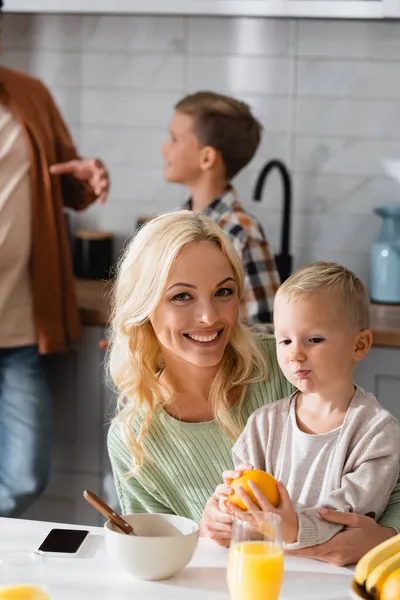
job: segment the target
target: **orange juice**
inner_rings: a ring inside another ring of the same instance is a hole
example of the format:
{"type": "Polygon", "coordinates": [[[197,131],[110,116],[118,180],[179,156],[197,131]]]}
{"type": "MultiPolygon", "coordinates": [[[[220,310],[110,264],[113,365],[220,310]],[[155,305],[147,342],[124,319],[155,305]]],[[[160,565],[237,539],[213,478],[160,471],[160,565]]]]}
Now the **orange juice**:
{"type": "Polygon", "coordinates": [[[27,585],[14,585],[9,587],[0,588],[0,600],[50,600],[49,596],[43,591],[39,588],[35,586],[27,585]]]}
{"type": "Polygon", "coordinates": [[[270,542],[258,541],[246,541],[237,543],[230,547],[227,577],[231,600],[277,600],[279,595],[283,580],[283,552],[281,547],[270,542]]]}

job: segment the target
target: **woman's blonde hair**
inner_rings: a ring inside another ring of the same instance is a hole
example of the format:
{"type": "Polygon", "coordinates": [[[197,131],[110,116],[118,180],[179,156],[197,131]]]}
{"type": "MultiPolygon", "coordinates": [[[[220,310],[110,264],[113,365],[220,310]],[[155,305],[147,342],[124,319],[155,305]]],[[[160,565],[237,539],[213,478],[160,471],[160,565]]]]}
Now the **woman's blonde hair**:
{"type": "Polygon", "coordinates": [[[370,328],[370,302],[368,293],[365,286],[359,278],[345,266],[335,263],[321,261],[304,266],[291,275],[279,288],[276,298],[283,295],[291,300],[295,300],[313,292],[325,292],[338,301],[341,310],[348,318],[350,326],[356,331],[366,330],[370,328]]]}
{"type": "MultiPolygon", "coordinates": [[[[151,325],[150,318],[161,299],[171,270],[181,251],[186,245],[206,241],[216,243],[231,264],[240,300],[244,290],[244,275],[241,260],[224,232],[208,217],[198,213],[184,210],[158,216],[145,224],[134,236],[119,264],[114,288],[109,357],[109,372],[119,393],[115,421],[122,423],[126,442],[132,455],[132,469],[129,474],[136,474],[143,465],[145,454],[143,439],[151,423],[156,410],[167,402],[160,392],[159,375],[163,367],[163,360],[160,345],[151,325]],[[140,417],[140,426],[136,435],[132,424],[136,417],[140,417]]],[[[210,397],[216,421],[223,431],[233,440],[238,436],[242,424],[240,417],[244,395],[248,384],[266,379],[267,365],[252,333],[238,321],[211,388],[210,397]],[[230,411],[230,391],[240,385],[243,389],[239,405],[239,423],[234,420],[230,411]]]]}

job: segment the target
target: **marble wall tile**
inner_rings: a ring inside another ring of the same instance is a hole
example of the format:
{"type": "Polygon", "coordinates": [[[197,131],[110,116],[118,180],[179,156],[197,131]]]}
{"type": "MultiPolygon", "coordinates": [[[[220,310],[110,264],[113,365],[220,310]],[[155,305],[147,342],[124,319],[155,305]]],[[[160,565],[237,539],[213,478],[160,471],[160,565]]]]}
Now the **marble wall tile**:
{"type": "Polygon", "coordinates": [[[396,66],[393,62],[373,61],[338,60],[300,59],[298,64],[297,91],[300,96],[320,96],[328,98],[357,98],[361,100],[377,98],[387,100],[400,98],[400,77],[394,77],[396,66]]]}
{"type": "Polygon", "coordinates": [[[350,219],[357,215],[367,214],[372,215],[373,209],[383,203],[390,202],[398,202],[400,198],[400,185],[392,179],[385,177],[376,177],[372,175],[327,175],[319,173],[302,173],[296,175],[294,179],[294,207],[296,211],[301,212],[322,213],[329,214],[338,212],[348,214],[350,219]]]}
{"type": "Polygon", "coordinates": [[[355,215],[351,218],[345,213],[295,213],[293,217],[293,235],[292,240],[293,246],[310,248],[310,250],[335,250],[344,249],[349,252],[363,252],[368,250],[380,227],[379,221],[368,213],[355,215]]]}
{"type": "Polygon", "coordinates": [[[17,14],[7,13],[4,17],[3,29],[4,47],[7,52],[7,49],[45,51],[50,50],[70,52],[79,52],[81,49],[81,33],[82,17],[78,15],[34,14],[17,14]]]}
{"type": "Polygon", "coordinates": [[[317,249],[306,246],[303,247],[293,246],[293,268],[296,269],[303,265],[312,263],[320,260],[336,262],[346,266],[357,274],[366,285],[368,285],[369,275],[369,251],[361,252],[341,248],[335,249],[325,249],[321,247],[317,249]]]}
{"type": "Polygon", "coordinates": [[[233,94],[246,92],[252,94],[287,95],[290,89],[290,61],[285,58],[273,58],[219,55],[214,57],[191,55],[188,59],[188,70],[187,77],[189,90],[206,89],[233,94]]]}
{"type": "Polygon", "coordinates": [[[23,51],[12,50],[8,52],[5,52],[2,58],[2,64],[14,69],[23,71],[33,76],[43,80],[49,87],[67,88],[74,87],[81,88],[81,58],[79,54],[73,53],[67,53],[59,51],[49,52],[23,51]]]}
{"type": "Polygon", "coordinates": [[[145,214],[152,214],[183,205],[187,196],[187,192],[183,186],[166,182],[163,177],[162,164],[157,167],[146,166],[138,169],[130,165],[116,165],[111,165],[113,182],[112,191],[112,196],[120,201],[137,203],[141,203],[144,206],[145,214]]]}
{"type": "Polygon", "coordinates": [[[156,130],[152,130],[129,128],[118,128],[108,129],[83,127],[81,134],[81,140],[82,152],[87,155],[101,155],[106,162],[111,164],[128,165],[132,165],[132,168],[139,169],[147,166],[162,168],[163,162],[161,151],[161,147],[166,138],[166,132],[156,130]]]}
{"type": "Polygon", "coordinates": [[[258,95],[242,93],[234,95],[239,99],[249,104],[253,113],[262,124],[264,131],[289,134],[290,120],[291,100],[289,95],[277,98],[269,95],[258,95]]]}
{"type": "Polygon", "coordinates": [[[81,115],[81,97],[79,89],[75,89],[51,87],[50,90],[65,121],[71,126],[76,126],[80,125],[81,115]]]}
{"type": "Polygon", "coordinates": [[[376,176],[380,177],[387,175],[381,161],[384,159],[396,159],[399,155],[399,141],[361,139],[353,137],[302,136],[296,137],[295,162],[295,170],[303,172],[314,172],[324,174],[376,176]]]}
{"type": "Polygon", "coordinates": [[[94,88],[118,90],[131,90],[162,91],[181,90],[183,86],[183,57],[177,55],[163,54],[145,54],[140,56],[128,54],[84,53],[82,57],[82,86],[89,88],[94,88]]]}
{"type": "Polygon", "coordinates": [[[168,130],[168,125],[173,112],[173,108],[180,97],[181,93],[165,93],[149,91],[137,92],[108,89],[104,90],[90,89],[83,89],[81,95],[81,120],[83,124],[94,125],[107,128],[122,127],[131,127],[168,130]]]}
{"type": "Polygon", "coordinates": [[[209,18],[198,17],[189,19],[189,50],[192,54],[211,55],[243,55],[290,56],[293,46],[292,30],[295,26],[295,22],[288,20],[273,20],[254,18],[209,18]]]}
{"type": "Polygon", "coordinates": [[[95,52],[130,53],[162,54],[167,53],[181,53],[185,50],[184,18],[148,16],[98,15],[86,15],[81,18],[81,24],[82,44],[86,52],[91,53],[95,52]]]}
{"type": "Polygon", "coordinates": [[[299,97],[296,103],[297,117],[295,134],[302,134],[318,136],[351,136],[357,139],[373,138],[383,140],[400,139],[400,101],[371,101],[347,99],[325,98],[307,98],[299,97]]]}
{"type": "Polygon", "coordinates": [[[382,59],[395,60],[400,60],[400,21],[385,22],[373,21],[317,20],[309,20],[305,19],[299,21],[298,46],[298,56],[343,58],[348,59],[368,59],[373,61],[382,59]]]}

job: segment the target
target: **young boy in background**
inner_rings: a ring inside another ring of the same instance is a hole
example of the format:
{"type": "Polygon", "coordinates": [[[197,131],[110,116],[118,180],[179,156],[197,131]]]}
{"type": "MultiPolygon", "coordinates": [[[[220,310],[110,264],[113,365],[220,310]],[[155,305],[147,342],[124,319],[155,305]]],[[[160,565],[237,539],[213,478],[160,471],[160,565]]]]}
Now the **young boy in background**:
{"type": "MultiPolygon", "coordinates": [[[[381,407],[374,396],[354,385],[353,378],[355,365],[369,352],[372,341],[369,312],[369,298],[363,283],[346,268],[336,264],[320,262],[303,267],[282,284],[275,299],[274,320],[278,362],[285,376],[297,389],[291,396],[274,404],[263,407],[251,415],[243,432],[233,448],[234,465],[246,464],[268,472],[279,480],[280,505],[275,509],[254,484],[250,484],[259,507],[242,490],[241,497],[249,510],[260,509],[275,512],[281,516],[284,541],[292,550],[324,543],[340,531],[341,526],[320,519],[317,506],[362,514],[369,514],[378,520],[382,514],[399,475],[400,445],[400,425],[393,415],[381,407]]],[[[221,489],[220,507],[225,509],[227,489],[221,489]]],[[[240,517],[240,509],[228,502],[228,508],[240,517]]],[[[224,473],[226,485],[230,484],[233,473],[224,473]]]]}
{"type": "Polygon", "coordinates": [[[273,300],[279,285],[279,278],[271,252],[262,227],[254,217],[247,213],[238,201],[231,180],[252,160],[260,141],[261,125],[252,114],[248,105],[233,98],[211,92],[200,92],[185,97],[176,104],[175,111],[170,127],[170,136],[162,149],[165,161],[164,174],[167,181],[184,184],[192,195],[184,208],[204,213],[214,220],[226,232],[243,261],[245,273],[245,293],[241,308],[241,318],[250,325],[271,322],[273,300]]]}

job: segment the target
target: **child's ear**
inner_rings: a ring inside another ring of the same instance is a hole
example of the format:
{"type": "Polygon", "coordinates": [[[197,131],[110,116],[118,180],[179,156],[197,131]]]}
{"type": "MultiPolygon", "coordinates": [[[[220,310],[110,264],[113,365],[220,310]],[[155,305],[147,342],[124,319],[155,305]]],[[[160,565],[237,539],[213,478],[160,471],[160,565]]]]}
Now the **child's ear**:
{"type": "Polygon", "coordinates": [[[369,351],[372,345],[373,338],[371,330],[363,330],[357,334],[355,341],[354,354],[354,360],[359,361],[363,359],[369,351]]]}
{"type": "Polygon", "coordinates": [[[201,152],[201,169],[204,171],[208,170],[214,167],[218,159],[218,151],[214,148],[210,146],[205,146],[201,152]]]}

